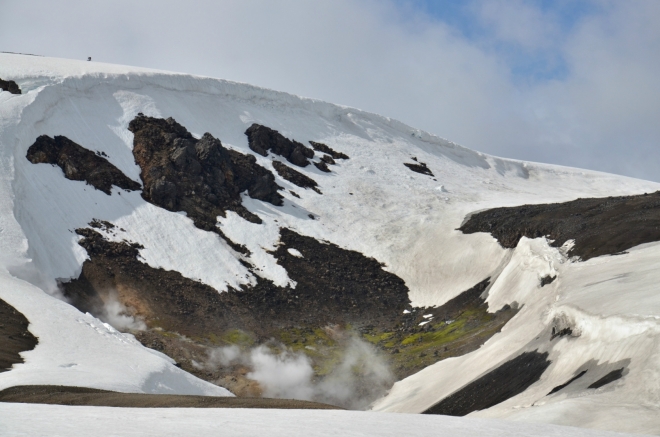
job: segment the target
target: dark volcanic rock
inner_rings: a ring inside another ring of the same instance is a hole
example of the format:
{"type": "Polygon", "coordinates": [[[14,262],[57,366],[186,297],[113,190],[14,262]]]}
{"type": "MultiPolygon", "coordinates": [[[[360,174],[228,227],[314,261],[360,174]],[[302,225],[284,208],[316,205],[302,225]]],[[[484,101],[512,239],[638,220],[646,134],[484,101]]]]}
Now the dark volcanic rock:
{"type": "Polygon", "coordinates": [[[620,368],[609,373],[587,387],[591,389],[596,389],[615,381],[619,379],[623,376],[623,372],[625,368],[620,368]]]}
{"type": "Polygon", "coordinates": [[[372,325],[392,326],[399,320],[404,309],[409,305],[408,290],[403,280],[397,276],[384,270],[381,263],[358,252],[344,249],[330,243],[324,243],[285,228],[280,231],[280,245],[273,255],[287,271],[291,279],[297,282],[297,287],[285,296],[292,306],[300,308],[299,318],[310,324],[321,322],[326,323],[350,323],[355,326],[372,325]],[[301,253],[302,257],[293,256],[287,249],[295,249],[301,253]],[[292,294],[299,297],[292,300],[292,294]]]}
{"type": "Polygon", "coordinates": [[[328,155],[324,155],[321,157],[321,161],[327,164],[331,165],[335,165],[336,163],[332,157],[328,155]]]}
{"type": "Polygon", "coordinates": [[[38,137],[34,144],[28,148],[27,159],[34,164],[41,163],[46,163],[59,166],[63,171],[66,178],[71,180],[84,181],[107,194],[111,195],[111,189],[113,185],[129,191],[141,189],[140,184],[130,179],[106,159],[83,147],[63,136],[57,136],[53,138],[43,135],[38,137]]]}
{"type": "Polygon", "coordinates": [[[317,183],[311,178],[297,171],[278,161],[273,161],[273,166],[279,175],[286,180],[300,187],[305,188],[310,188],[317,192],[317,193],[322,194],[318,187],[317,183]]]}
{"type": "Polygon", "coordinates": [[[558,276],[553,276],[547,275],[542,278],[541,279],[540,283],[541,287],[545,287],[544,286],[552,283],[557,277],[558,276]]]}
{"type": "Polygon", "coordinates": [[[403,280],[391,273],[385,271],[380,263],[357,252],[351,251],[298,234],[288,229],[281,229],[281,244],[273,254],[297,284],[296,289],[279,287],[260,277],[256,286],[221,293],[206,285],[186,278],[177,272],[153,268],[137,260],[140,246],[123,242],[108,242],[97,231],[88,228],[76,230],[83,238],[79,243],[88,253],[90,259],[84,262],[81,274],[78,279],[62,284],[66,295],[77,308],[97,315],[108,290],[119,290],[121,301],[131,302],[136,308],[136,314],[169,330],[194,337],[230,329],[240,329],[257,333],[265,338],[271,338],[278,329],[295,326],[321,327],[330,324],[351,324],[356,327],[368,324],[390,328],[398,322],[405,308],[409,305],[408,290],[403,280]],[[295,257],[288,252],[289,248],[298,250],[304,257],[295,257]]]}
{"type": "Polygon", "coordinates": [[[434,175],[424,162],[420,162],[416,164],[406,163],[403,165],[407,167],[411,170],[418,173],[430,176],[434,176],[434,175]]]}
{"type": "Polygon", "coordinates": [[[269,151],[274,153],[283,157],[296,166],[304,167],[310,164],[309,159],[313,158],[314,154],[313,150],[293,140],[288,139],[275,130],[258,124],[254,124],[246,130],[245,134],[247,135],[250,149],[263,156],[267,156],[269,151]]]}
{"type": "Polygon", "coordinates": [[[526,352],[502,365],[472,382],[428,409],[422,414],[436,414],[458,416],[463,416],[472,412],[489,408],[523,392],[539,379],[552,362],[548,360],[548,353],[535,352],[526,352]]]}
{"type": "Polygon", "coordinates": [[[570,335],[574,334],[573,333],[572,329],[569,327],[564,328],[559,330],[555,327],[552,328],[551,337],[551,341],[558,337],[562,337],[570,335]]]}
{"type": "Polygon", "coordinates": [[[325,144],[312,141],[308,141],[312,146],[314,150],[330,155],[333,159],[349,159],[349,156],[343,153],[334,150],[325,144]]]}
{"type": "MultiPolygon", "coordinates": [[[[238,394],[258,396],[247,383],[253,384],[240,369],[225,368],[208,372],[192,365],[191,360],[204,360],[204,347],[218,346],[217,339],[235,338],[236,334],[249,336],[257,345],[281,342],[290,346],[308,336],[315,337],[310,347],[318,347],[326,329],[359,330],[366,325],[389,331],[395,330],[409,304],[408,291],[403,280],[385,271],[380,263],[359,253],[303,236],[287,229],[281,229],[281,245],[272,253],[296,283],[295,288],[277,286],[268,280],[258,277],[255,285],[220,292],[206,285],[184,277],[179,272],[153,268],[138,259],[139,246],[123,242],[110,242],[94,229],[89,228],[76,231],[85,238],[78,243],[88,251],[89,259],[85,261],[78,279],[61,284],[67,299],[78,308],[104,318],[104,303],[113,297],[111,290],[116,290],[115,298],[125,305],[127,315],[143,318],[149,328],[161,328],[136,333],[136,337],[146,346],[163,351],[181,363],[183,369],[211,382],[236,390],[238,394]],[[303,257],[291,255],[288,249],[295,249],[301,253],[303,257]],[[172,341],[179,335],[185,336],[185,341],[172,341]]],[[[370,393],[384,388],[365,381],[355,383],[360,392],[370,393]]],[[[322,348],[330,347],[331,354],[341,353],[341,339],[333,344],[323,343],[322,348]]]]}
{"type": "Polygon", "coordinates": [[[377,344],[380,349],[400,352],[393,356],[393,371],[401,379],[439,360],[472,352],[498,332],[518,312],[507,306],[496,312],[490,312],[482,296],[489,282],[485,280],[438,308],[411,308],[405,281],[384,269],[379,262],[362,254],[305,236],[286,228],[280,230],[280,243],[272,254],[296,284],[295,288],[278,286],[258,276],[259,271],[246,261],[244,265],[256,276],[256,284],[220,292],[206,285],[184,277],[179,272],[153,268],[140,261],[138,254],[140,246],[126,242],[109,242],[95,229],[104,230],[110,226],[95,220],[89,228],[76,230],[84,238],[78,243],[87,250],[89,257],[84,263],[79,278],[60,285],[69,301],[80,310],[102,317],[109,290],[118,290],[116,298],[128,308],[128,314],[142,318],[150,328],[163,328],[136,333],[136,337],[147,346],[163,351],[183,364],[184,369],[202,378],[253,396],[258,394],[240,391],[244,377],[230,369],[214,373],[203,371],[190,364],[192,359],[199,361],[199,348],[218,345],[204,339],[227,338],[241,332],[252,337],[255,343],[282,342],[288,346],[299,345],[309,336],[315,339],[311,346],[316,347],[320,338],[318,332],[334,326],[385,339],[386,344],[377,344]],[[437,318],[422,328],[417,325],[429,311],[437,318]],[[170,335],[164,337],[161,332],[185,335],[186,340],[178,341],[170,335]]]}
{"type": "Polygon", "coordinates": [[[13,94],[20,94],[22,93],[19,87],[15,81],[7,81],[0,79],[0,90],[7,91],[13,94]]]}
{"type": "Polygon", "coordinates": [[[555,387],[547,394],[549,395],[553,394],[561,390],[569,385],[586,374],[588,370],[583,370],[578,374],[565,383],[555,387]]]}
{"type": "Polygon", "coordinates": [[[487,232],[492,234],[504,248],[515,248],[521,237],[536,238],[546,236],[554,247],[560,247],[568,240],[574,240],[575,244],[568,254],[584,260],[608,254],[618,254],[628,249],[641,244],[660,240],[660,192],[649,194],[617,197],[578,199],[570,202],[497,208],[473,214],[459,230],[467,234],[478,232],[487,232]]]}
{"type": "Polygon", "coordinates": [[[319,161],[321,162],[314,162],[315,167],[324,172],[331,172],[331,171],[328,167],[327,163],[323,161],[319,161]]]}
{"type": "Polygon", "coordinates": [[[28,331],[29,322],[26,317],[4,301],[0,299],[0,372],[9,371],[13,364],[22,363],[24,362],[19,353],[33,349],[39,341],[28,331]]]}
{"type": "Polygon", "coordinates": [[[134,157],[141,170],[141,178],[144,184],[143,196],[147,201],[171,211],[185,211],[199,228],[220,233],[216,226],[217,216],[225,216],[225,211],[232,210],[251,222],[260,223],[260,219],[242,206],[240,193],[246,190],[250,197],[280,206],[283,202],[273,174],[257,164],[255,157],[226,149],[219,140],[208,133],[198,140],[172,118],[164,119],[153,118],[139,114],[129,125],[129,130],[134,133],[134,157]]]}

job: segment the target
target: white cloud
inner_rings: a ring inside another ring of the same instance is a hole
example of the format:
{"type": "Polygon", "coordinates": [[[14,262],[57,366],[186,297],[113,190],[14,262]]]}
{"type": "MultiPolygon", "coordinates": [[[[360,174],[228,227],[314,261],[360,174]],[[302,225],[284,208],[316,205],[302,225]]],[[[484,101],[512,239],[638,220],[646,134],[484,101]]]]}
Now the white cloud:
{"type": "Polygon", "coordinates": [[[659,34],[660,2],[649,0],[622,2],[597,2],[596,13],[581,18],[569,31],[560,28],[557,14],[539,9],[535,2],[493,0],[474,3],[474,22],[485,26],[489,40],[470,40],[448,25],[421,13],[408,5],[401,6],[388,0],[339,0],[329,1],[279,0],[205,1],[185,2],[145,0],[138,2],[119,0],[112,2],[4,0],[0,22],[0,49],[82,59],[92,55],[95,60],[182,71],[241,81],[357,107],[390,116],[475,149],[502,156],[588,167],[658,180],[660,128],[660,88],[656,78],[660,60],[659,34]],[[512,74],[510,54],[499,52],[497,42],[516,44],[527,51],[545,51],[564,58],[568,73],[559,80],[521,82],[512,74]]]}
{"type": "Polygon", "coordinates": [[[522,0],[493,0],[479,2],[476,8],[477,16],[485,25],[493,30],[495,36],[499,41],[515,43],[527,49],[533,49],[546,48],[556,44],[561,35],[558,25],[558,18],[550,12],[545,12],[531,4],[522,0]]]}

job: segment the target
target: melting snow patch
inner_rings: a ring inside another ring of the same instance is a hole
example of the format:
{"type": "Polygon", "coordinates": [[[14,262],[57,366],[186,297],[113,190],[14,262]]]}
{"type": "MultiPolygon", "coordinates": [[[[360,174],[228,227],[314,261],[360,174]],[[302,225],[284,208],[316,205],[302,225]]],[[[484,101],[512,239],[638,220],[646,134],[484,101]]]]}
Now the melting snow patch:
{"type": "Polygon", "coordinates": [[[300,258],[303,258],[303,256],[300,251],[296,250],[298,249],[289,248],[288,250],[287,248],[288,253],[293,256],[300,258]]]}

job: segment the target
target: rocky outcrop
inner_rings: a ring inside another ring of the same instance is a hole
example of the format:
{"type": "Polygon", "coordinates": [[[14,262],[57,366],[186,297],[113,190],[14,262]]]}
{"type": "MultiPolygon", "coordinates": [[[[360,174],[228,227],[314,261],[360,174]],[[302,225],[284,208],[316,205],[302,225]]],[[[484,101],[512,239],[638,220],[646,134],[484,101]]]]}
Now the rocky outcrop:
{"type": "Polygon", "coordinates": [[[8,81],[0,79],[0,90],[5,91],[7,91],[13,94],[17,94],[17,95],[22,93],[19,87],[15,81],[11,81],[11,80],[8,81]]]}
{"type": "Polygon", "coordinates": [[[217,216],[225,216],[225,211],[232,210],[250,222],[261,223],[260,219],[242,206],[240,194],[246,190],[250,197],[268,202],[277,206],[282,205],[282,197],[277,191],[282,188],[276,184],[274,174],[257,164],[255,156],[242,154],[224,147],[220,141],[207,132],[199,141],[172,118],[160,119],[140,115],[129,123],[129,129],[134,135],[134,157],[141,170],[141,178],[144,184],[143,196],[145,200],[171,211],[185,211],[198,228],[216,231],[217,216]]]}
{"type": "Polygon", "coordinates": [[[243,374],[235,373],[230,377],[217,370],[207,371],[191,365],[192,360],[204,360],[204,355],[198,349],[215,345],[207,339],[223,339],[232,344],[237,333],[257,344],[274,340],[306,352],[322,349],[326,352],[314,352],[315,364],[323,368],[342,346],[322,332],[328,327],[339,330],[351,329],[389,355],[393,373],[402,378],[442,359],[465,354],[475,350],[502,328],[518,312],[507,306],[496,312],[490,312],[482,296],[489,282],[488,278],[438,308],[412,308],[404,280],[384,270],[379,262],[362,254],[285,229],[280,230],[280,244],[272,254],[296,284],[295,288],[275,286],[272,282],[258,276],[259,270],[249,267],[257,279],[256,284],[220,293],[209,286],[184,277],[177,272],[153,268],[139,260],[140,246],[124,242],[109,242],[96,229],[104,229],[95,221],[91,228],[79,229],[78,234],[84,237],[79,243],[88,253],[89,259],[84,262],[80,278],[61,284],[68,299],[80,310],[101,316],[108,290],[118,290],[118,300],[130,309],[130,315],[144,319],[149,327],[162,329],[137,333],[136,337],[146,345],[168,354],[180,362],[185,370],[235,391],[246,381],[243,374]],[[164,336],[161,332],[177,334],[164,336]]]}
{"type": "Polygon", "coordinates": [[[38,344],[38,339],[28,330],[29,322],[25,316],[4,301],[0,299],[0,372],[4,372],[10,370],[13,364],[24,363],[23,359],[20,355],[21,352],[32,350],[38,344]]]}
{"type": "Polygon", "coordinates": [[[273,166],[279,175],[284,179],[302,188],[310,188],[317,192],[317,193],[322,194],[318,187],[318,184],[311,178],[301,173],[278,161],[273,161],[273,166]]]}
{"type": "MultiPolygon", "coordinates": [[[[421,162],[416,162],[418,163],[404,163],[404,166],[408,167],[411,170],[415,172],[433,177],[434,175],[430,169],[429,169],[425,163],[421,162]]],[[[412,159],[416,161],[417,161],[417,158],[413,157],[412,159]]]]}
{"type": "Polygon", "coordinates": [[[367,326],[383,330],[393,330],[400,325],[404,309],[409,307],[408,290],[403,280],[384,270],[380,263],[357,252],[344,249],[330,243],[322,242],[287,229],[281,229],[280,244],[273,254],[296,284],[295,288],[275,286],[271,281],[258,277],[255,285],[219,292],[209,286],[184,277],[180,273],[151,267],[139,260],[140,246],[126,242],[107,241],[97,229],[103,230],[103,222],[94,222],[92,228],[78,229],[77,233],[83,237],[79,243],[87,251],[89,258],[83,264],[81,274],[77,279],[61,284],[67,299],[80,310],[103,318],[106,302],[119,301],[125,308],[124,314],[145,321],[149,330],[136,333],[136,337],[144,344],[168,354],[178,362],[184,370],[243,395],[257,395],[249,384],[245,369],[229,367],[208,370],[195,364],[206,359],[204,348],[225,344],[243,344],[243,338],[251,339],[249,344],[281,344],[312,354],[315,370],[334,366],[343,349],[342,331],[362,329],[367,326]],[[327,334],[327,328],[340,334],[327,334]]]}
{"type": "Polygon", "coordinates": [[[298,234],[288,229],[281,229],[281,244],[273,254],[297,284],[295,289],[278,287],[268,280],[259,277],[257,285],[222,293],[204,284],[185,278],[177,272],[151,268],[137,259],[140,246],[124,242],[109,242],[95,229],[85,228],[76,231],[82,238],[79,243],[87,252],[90,259],[84,262],[81,275],[78,279],[62,284],[67,296],[75,306],[98,315],[108,290],[120,290],[120,299],[133,303],[138,315],[149,321],[157,319],[158,326],[190,336],[199,337],[210,332],[220,333],[229,329],[239,329],[252,332],[267,339],[275,336],[278,329],[296,326],[320,327],[330,324],[374,325],[389,328],[397,324],[409,303],[408,290],[402,279],[384,270],[380,263],[357,252],[351,251],[298,234]],[[301,257],[292,255],[287,249],[296,249],[301,257]]]}
{"type": "Polygon", "coordinates": [[[285,137],[277,131],[262,125],[254,124],[244,132],[247,136],[250,149],[259,154],[265,157],[270,152],[281,156],[294,165],[301,167],[305,167],[311,162],[308,160],[314,157],[314,151],[300,143],[285,137]]]}
{"type": "Polygon", "coordinates": [[[314,166],[318,169],[322,171],[328,173],[332,171],[328,168],[328,163],[322,160],[318,162],[314,162],[314,166]]]}
{"type": "Polygon", "coordinates": [[[328,146],[322,143],[312,141],[308,141],[312,146],[314,150],[324,153],[335,159],[349,159],[349,156],[341,152],[337,152],[328,146]]]}
{"type": "Polygon", "coordinates": [[[552,283],[558,277],[556,276],[547,275],[543,277],[542,277],[540,281],[540,286],[543,287],[552,283]]]}
{"type": "Polygon", "coordinates": [[[27,159],[34,164],[45,163],[59,166],[68,180],[83,181],[110,196],[113,185],[128,191],[137,190],[141,188],[140,184],[128,178],[116,167],[103,157],[83,147],[63,136],[56,136],[52,138],[43,134],[37,138],[35,142],[27,151],[27,159]]]}
{"type": "Polygon", "coordinates": [[[568,254],[584,260],[599,256],[620,254],[626,250],[638,245],[660,240],[660,192],[631,196],[578,199],[570,202],[497,208],[475,213],[459,228],[463,233],[488,232],[505,248],[515,248],[522,237],[532,238],[547,237],[552,247],[559,247],[569,240],[574,240],[574,244],[568,254]]]}

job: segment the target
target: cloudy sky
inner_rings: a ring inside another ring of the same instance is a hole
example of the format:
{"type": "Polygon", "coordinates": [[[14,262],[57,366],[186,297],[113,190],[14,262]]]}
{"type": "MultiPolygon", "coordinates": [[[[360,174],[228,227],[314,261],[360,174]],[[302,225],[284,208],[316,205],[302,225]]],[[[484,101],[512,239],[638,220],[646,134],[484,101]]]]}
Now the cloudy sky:
{"type": "Polygon", "coordinates": [[[103,2],[84,0],[0,0],[0,50],[69,58],[135,65],[230,79],[351,106],[389,116],[471,148],[499,156],[589,168],[660,181],[660,0],[186,0],[116,0],[103,2]]]}

